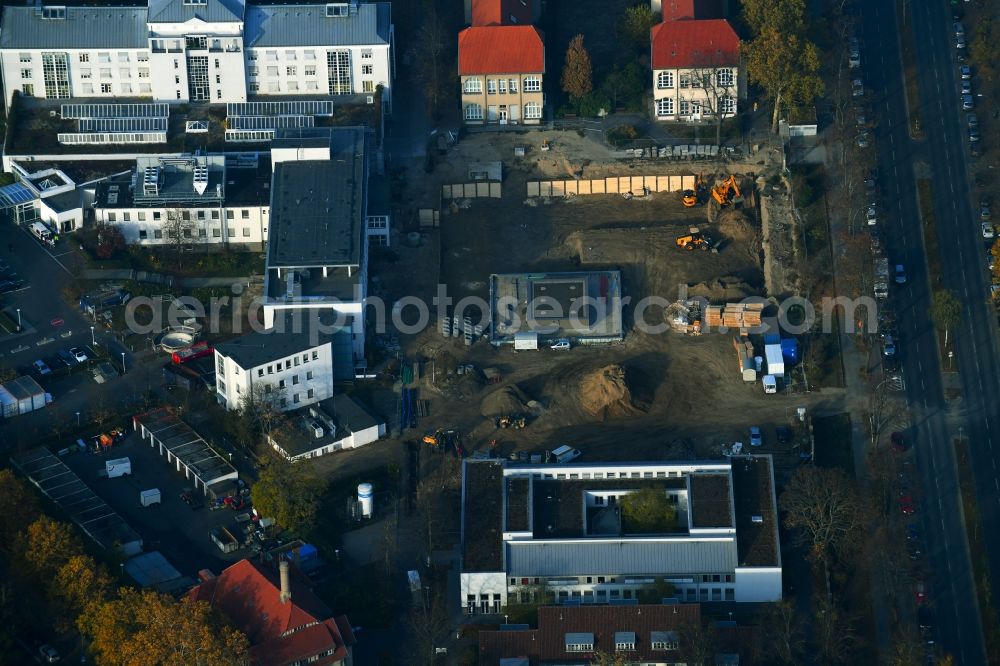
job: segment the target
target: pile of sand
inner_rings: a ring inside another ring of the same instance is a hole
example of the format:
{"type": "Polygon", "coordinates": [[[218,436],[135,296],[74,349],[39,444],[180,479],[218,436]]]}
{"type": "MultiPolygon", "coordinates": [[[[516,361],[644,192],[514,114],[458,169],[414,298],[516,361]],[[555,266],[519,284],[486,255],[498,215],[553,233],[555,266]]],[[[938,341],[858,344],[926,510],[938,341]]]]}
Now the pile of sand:
{"type": "Polygon", "coordinates": [[[515,385],[506,385],[488,395],[482,400],[480,410],[481,415],[488,418],[493,418],[501,416],[523,414],[530,411],[528,404],[530,399],[515,385]]]}
{"type": "Polygon", "coordinates": [[[730,301],[739,300],[756,293],[745,281],[733,276],[725,276],[711,281],[688,285],[688,296],[706,298],[709,302],[730,301]]]}
{"type": "Polygon", "coordinates": [[[605,419],[639,414],[642,410],[634,404],[631,390],[627,383],[624,369],[618,365],[609,365],[584,375],[579,383],[579,403],[587,414],[605,419]]]}

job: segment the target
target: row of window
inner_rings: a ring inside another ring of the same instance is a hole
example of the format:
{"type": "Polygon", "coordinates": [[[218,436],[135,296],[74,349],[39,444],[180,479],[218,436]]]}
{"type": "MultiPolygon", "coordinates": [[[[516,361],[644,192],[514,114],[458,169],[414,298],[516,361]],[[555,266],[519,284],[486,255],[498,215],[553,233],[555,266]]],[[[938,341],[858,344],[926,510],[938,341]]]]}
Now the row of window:
{"type": "MultiPolygon", "coordinates": [[[[282,83],[275,81],[271,81],[266,84],[266,92],[270,93],[289,92],[294,92],[302,90],[313,91],[319,90],[319,84],[315,81],[306,81],[303,88],[297,81],[289,81],[282,83]]],[[[362,93],[375,93],[375,85],[373,81],[365,79],[362,83],[362,93]]],[[[249,84],[249,92],[253,93],[257,93],[261,92],[261,83],[252,80],[249,84]]],[[[332,94],[348,94],[352,91],[346,91],[332,94]]]]}
{"type": "MultiPolygon", "coordinates": [[[[517,106],[513,105],[509,107],[488,106],[487,113],[487,120],[493,122],[497,121],[518,120],[517,115],[517,106]]],[[[482,105],[472,103],[464,106],[464,115],[465,119],[470,121],[483,120],[484,117],[482,105]]],[[[524,119],[541,119],[542,115],[542,104],[535,102],[529,102],[523,105],[524,119]]]]}
{"type": "MultiPolygon", "coordinates": [[[[713,74],[710,72],[684,72],[679,75],[679,89],[711,87],[708,78],[713,74]]],[[[730,68],[721,68],[714,71],[717,88],[733,87],[735,79],[734,71],[730,68]]],[[[671,89],[675,87],[675,73],[671,71],[662,71],[657,74],[657,89],[671,89]]]]}
{"type": "MultiPolygon", "coordinates": [[[[264,60],[268,62],[277,62],[279,59],[279,52],[275,50],[268,50],[264,52],[264,60]]],[[[288,61],[294,61],[299,60],[299,52],[294,50],[284,50],[282,59],[288,61]]],[[[317,54],[315,50],[306,50],[302,52],[302,60],[312,61],[317,59],[317,54]]],[[[361,49],[360,56],[363,59],[373,59],[373,49],[361,49]]],[[[261,50],[248,51],[248,60],[253,61],[260,59],[261,50]]]]}
{"type": "Polygon", "coordinates": [[[307,664],[316,662],[325,657],[331,656],[335,653],[335,649],[329,649],[311,656],[306,659],[293,662],[291,666],[305,666],[307,664]]]}
{"type": "MultiPolygon", "coordinates": [[[[651,647],[653,651],[670,651],[679,649],[679,643],[676,641],[651,641],[651,647]]],[[[593,643],[566,643],[566,652],[579,653],[588,652],[593,652],[594,648],[593,643]]],[[[622,652],[635,651],[636,647],[635,643],[630,641],[618,641],[615,646],[616,651],[622,652]]]]}
{"type": "MultiPolygon", "coordinates": [[[[514,78],[508,79],[504,78],[500,79],[488,78],[486,83],[487,87],[487,94],[516,94],[518,91],[518,79],[514,78]]],[[[542,88],[542,80],[540,76],[529,75],[523,77],[523,86],[524,92],[541,92],[542,88]]],[[[478,94],[482,93],[482,79],[478,78],[469,78],[464,81],[463,90],[464,94],[478,94]]]]}
{"type": "MultiPolygon", "coordinates": [[[[220,212],[217,208],[209,210],[183,210],[180,214],[182,220],[187,221],[194,219],[201,221],[208,219],[215,220],[220,220],[220,212]]],[[[147,220],[147,211],[140,210],[135,212],[136,221],[143,222],[147,220]]],[[[250,209],[239,209],[240,219],[245,220],[250,220],[250,209]]],[[[132,222],[132,211],[122,211],[122,222],[132,222]]],[[[151,220],[158,221],[163,219],[162,211],[151,211],[151,220]]],[[[115,212],[107,212],[107,222],[118,222],[118,214],[115,212]]],[[[226,220],[234,220],[237,211],[233,209],[226,209],[226,220]]],[[[173,212],[168,214],[166,219],[175,219],[173,212]]]]}
{"type": "MultiPolygon", "coordinates": [[[[316,65],[307,65],[302,68],[303,76],[308,77],[317,76],[317,69],[316,65]]],[[[276,77],[280,75],[280,66],[267,66],[265,71],[267,76],[272,77],[276,77]]],[[[285,75],[289,77],[294,77],[298,76],[298,67],[294,65],[289,65],[285,67],[285,75]]],[[[373,75],[373,65],[369,64],[361,64],[361,75],[373,75]]],[[[250,66],[247,73],[251,77],[257,77],[260,69],[256,66],[250,66]]]]}
{"type": "MultiPolygon", "coordinates": [[[[197,237],[203,239],[208,237],[208,229],[203,229],[193,230],[189,228],[181,229],[181,237],[188,239],[197,237]]],[[[158,240],[164,238],[164,230],[155,228],[152,232],[152,238],[158,240]]],[[[138,233],[140,240],[149,240],[149,230],[144,229],[140,229],[138,233]]],[[[211,230],[213,238],[222,238],[222,228],[216,227],[211,230]]],[[[242,233],[242,238],[252,238],[252,233],[250,228],[244,227],[242,233]]],[[[231,227],[226,230],[228,238],[236,238],[236,229],[231,227]]],[[[176,231],[173,229],[166,229],[166,237],[171,239],[176,238],[176,231]]],[[[267,230],[265,228],[262,232],[266,234],[267,230]]]]}
{"type": "MultiPolygon", "coordinates": [[[[684,116],[693,115],[712,115],[712,109],[701,102],[696,101],[680,100],[676,107],[677,111],[676,115],[684,116]]],[[[656,116],[675,116],[675,100],[671,98],[656,99],[656,116]]],[[[719,112],[724,115],[734,115],[736,111],[736,99],[726,95],[718,100],[719,112]]]]}
{"type": "MultiPolygon", "coordinates": [[[[299,355],[290,359],[286,359],[284,363],[280,362],[262,367],[258,368],[257,373],[257,377],[262,377],[266,374],[269,375],[299,366],[300,364],[299,355]]],[[[301,355],[301,364],[304,365],[310,361],[310,353],[305,353],[301,355]]],[[[318,360],[319,356],[318,351],[311,351],[311,360],[318,360]]],[[[313,380],[313,372],[309,370],[306,374],[306,380],[313,380]]],[[[298,384],[298,375],[293,376],[294,384],[298,384]]],[[[280,385],[283,389],[285,380],[281,380],[280,385]]]]}
{"type": "MultiPolygon", "coordinates": [[[[723,582],[728,583],[732,583],[734,579],[734,574],[704,574],[700,576],[700,581],[704,583],[718,583],[723,582]]],[[[597,584],[616,583],[616,577],[612,576],[587,576],[585,577],[579,577],[580,583],[593,584],[596,578],[597,584]]],[[[540,585],[542,580],[538,577],[531,578],[523,577],[520,580],[520,586],[536,585],[540,585]]],[[[518,585],[517,578],[511,577],[509,585],[514,586],[518,585]]]]}

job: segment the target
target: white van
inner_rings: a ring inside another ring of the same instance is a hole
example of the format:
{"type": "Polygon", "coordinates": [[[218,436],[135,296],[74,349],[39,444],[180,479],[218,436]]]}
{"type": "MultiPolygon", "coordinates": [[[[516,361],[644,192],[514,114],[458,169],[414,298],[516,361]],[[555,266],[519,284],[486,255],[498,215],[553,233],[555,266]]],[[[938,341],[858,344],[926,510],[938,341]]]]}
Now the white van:
{"type": "Polygon", "coordinates": [[[569,446],[563,445],[551,451],[551,454],[556,463],[565,463],[574,460],[581,455],[580,451],[569,446]]]}
{"type": "Polygon", "coordinates": [[[777,385],[775,376],[770,374],[763,376],[762,381],[764,389],[765,394],[777,394],[777,385]]]}
{"type": "Polygon", "coordinates": [[[52,233],[43,223],[35,221],[30,226],[30,232],[40,241],[50,247],[54,245],[54,241],[52,233]]]}

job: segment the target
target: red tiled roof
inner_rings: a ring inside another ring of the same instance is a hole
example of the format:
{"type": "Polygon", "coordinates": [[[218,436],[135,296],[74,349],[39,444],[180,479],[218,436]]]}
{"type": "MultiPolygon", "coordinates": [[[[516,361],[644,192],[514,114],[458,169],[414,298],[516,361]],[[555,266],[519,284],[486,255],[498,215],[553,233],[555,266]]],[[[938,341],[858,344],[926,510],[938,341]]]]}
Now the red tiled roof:
{"type": "Polygon", "coordinates": [[[472,17],[471,26],[508,25],[530,25],[532,21],[532,0],[472,0],[472,17]]]}
{"type": "Polygon", "coordinates": [[[278,575],[261,564],[244,559],[222,571],[219,576],[201,583],[187,594],[188,598],[207,602],[228,617],[250,639],[251,655],[258,664],[277,665],[290,663],[329,649],[335,650],[333,656],[316,663],[320,666],[342,659],[347,655],[344,641],[328,607],[291,571],[291,601],[281,604],[278,575]]]}
{"type": "Polygon", "coordinates": [[[721,18],[722,14],[720,0],[661,0],[662,21],[672,21],[688,19],[710,19],[721,18]]]}
{"type": "Polygon", "coordinates": [[[544,73],[544,39],[541,31],[532,26],[484,26],[467,28],[459,33],[459,75],[482,74],[511,74],[544,73]]]}
{"type": "Polygon", "coordinates": [[[701,20],[667,21],[654,26],[651,31],[652,65],[653,70],[706,66],[734,66],[739,64],[739,39],[729,22],[723,19],[701,20]]]}

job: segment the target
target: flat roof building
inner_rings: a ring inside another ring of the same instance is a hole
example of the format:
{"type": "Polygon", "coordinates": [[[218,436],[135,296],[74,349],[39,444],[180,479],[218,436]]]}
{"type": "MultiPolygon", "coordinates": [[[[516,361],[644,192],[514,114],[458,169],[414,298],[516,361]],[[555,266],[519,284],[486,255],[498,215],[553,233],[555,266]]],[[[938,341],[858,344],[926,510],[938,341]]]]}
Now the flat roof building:
{"type": "Polygon", "coordinates": [[[462,598],[466,613],[496,613],[525,588],[540,586],[551,592],[553,603],[608,603],[636,598],[661,582],[670,584],[683,601],[773,601],[781,598],[781,563],[771,458],[767,456],[741,456],[722,461],[530,465],[491,461],[466,461],[463,467],[462,502],[462,598]],[[633,522],[620,509],[626,495],[650,488],[676,509],[674,520],[651,527],[633,522]]]}
{"type": "Polygon", "coordinates": [[[268,435],[268,443],[285,458],[292,461],[317,457],[343,450],[358,448],[376,441],[385,434],[386,426],[383,420],[372,415],[362,404],[345,394],[338,394],[315,404],[287,413],[287,421],[268,435]]]}

